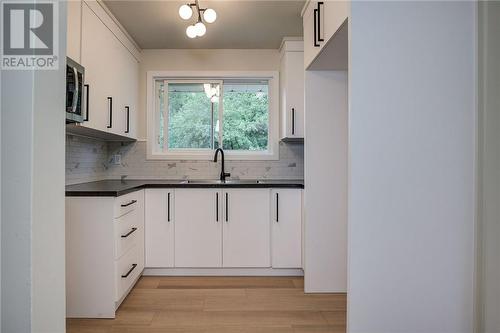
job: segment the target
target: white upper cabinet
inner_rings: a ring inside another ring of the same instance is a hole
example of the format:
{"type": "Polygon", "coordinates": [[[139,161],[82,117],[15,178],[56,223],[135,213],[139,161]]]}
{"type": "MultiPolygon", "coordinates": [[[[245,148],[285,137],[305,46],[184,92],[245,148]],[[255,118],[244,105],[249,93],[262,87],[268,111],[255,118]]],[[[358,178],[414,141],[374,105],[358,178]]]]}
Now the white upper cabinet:
{"type": "Polygon", "coordinates": [[[82,1],[67,1],[67,56],[73,60],[79,63],[81,62],[81,25],[82,5],[82,1]]]}
{"type": "Polygon", "coordinates": [[[304,137],[304,70],[303,65],[304,61],[303,44],[303,40],[289,40],[285,38],[282,43],[280,52],[281,56],[280,65],[280,97],[281,119],[281,127],[280,138],[283,140],[302,140],[304,137]]]}
{"type": "Polygon", "coordinates": [[[303,18],[304,40],[304,67],[307,69],[323,49],[342,27],[347,20],[350,14],[350,1],[308,1],[304,7],[302,14],[303,18]]]}
{"type": "Polygon", "coordinates": [[[302,268],[302,190],[294,189],[274,189],[271,196],[272,200],[272,243],[272,268],[302,268]]]}
{"type": "Polygon", "coordinates": [[[166,268],[174,266],[174,221],[173,217],[174,199],[174,189],[145,189],[145,196],[145,266],[155,268],[166,268]]]}
{"type": "MultiPolygon", "coordinates": [[[[139,52],[110,15],[104,8],[101,2],[88,0],[90,1],[71,1],[68,10],[68,54],[78,55],[77,59],[85,68],[84,107],[84,121],[80,126],[70,128],[73,131],[83,128],[97,130],[101,133],[107,133],[135,139],[136,135],[138,88],[138,62],[139,52]],[[82,46],[77,51],[77,45],[82,46]]],[[[85,134],[91,135],[92,131],[85,134]]]]}
{"type": "Polygon", "coordinates": [[[270,216],[270,189],[231,189],[223,191],[223,206],[224,210],[223,233],[223,267],[270,267],[270,228],[269,224],[270,216]]]}
{"type": "Polygon", "coordinates": [[[222,266],[222,234],[221,191],[216,189],[176,189],[175,206],[175,266],[186,268],[192,267],[205,268],[214,268],[222,266]]]}

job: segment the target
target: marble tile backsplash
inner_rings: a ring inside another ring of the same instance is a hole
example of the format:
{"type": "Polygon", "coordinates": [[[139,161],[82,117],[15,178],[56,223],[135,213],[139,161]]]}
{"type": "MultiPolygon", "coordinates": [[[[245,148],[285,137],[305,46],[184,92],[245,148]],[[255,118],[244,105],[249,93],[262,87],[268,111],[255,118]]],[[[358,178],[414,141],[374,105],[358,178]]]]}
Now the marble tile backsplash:
{"type": "Polygon", "coordinates": [[[107,142],[76,136],[68,135],[66,137],[66,183],[67,185],[85,182],[107,179],[108,151],[107,142]]]}
{"type": "MultiPolygon", "coordinates": [[[[130,179],[217,179],[220,172],[220,165],[211,161],[163,160],[146,160],[146,142],[140,141],[133,143],[104,142],[68,135],[66,147],[66,184],[73,184],[83,182],[106,179],[117,179],[125,175],[130,179]],[[111,157],[116,154],[121,155],[121,162],[118,166],[111,163],[111,157]]],[[[276,161],[226,161],[226,171],[231,173],[231,179],[304,179],[304,152],[302,143],[288,143],[280,142],[280,159],[276,161]]]]}

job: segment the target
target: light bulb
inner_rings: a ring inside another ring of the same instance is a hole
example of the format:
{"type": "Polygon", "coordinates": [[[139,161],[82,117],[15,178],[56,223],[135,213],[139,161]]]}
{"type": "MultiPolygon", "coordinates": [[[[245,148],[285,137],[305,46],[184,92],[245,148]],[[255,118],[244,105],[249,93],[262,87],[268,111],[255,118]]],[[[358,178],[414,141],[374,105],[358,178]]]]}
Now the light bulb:
{"type": "Polygon", "coordinates": [[[202,36],[206,33],[206,26],[201,22],[199,22],[194,25],[194,28],[195,26],[197,36],[201,37],[202,36]]]}
{"type": "Polygon", "coordinates": [[[188,5],[184,4],[186,5],[182,5],[179,9],[179,13],[180,17],[184,20],[186,20],[190,19],[193,13],[192,8],[188,5]]]}
{"type": "Polygon", "coordinates": [[[195,38],[197,35],[197,30],[194,25],[191,25],[187,27],[186,32],[187,36],[190,38],[195,38]]]}
{"type": "Polygon", "coordinates": [[[216,21],[217,17],[215,10],[209,8],[204,11],[203,16],[204,20],[208,23],[212,23],[216,21]]]}

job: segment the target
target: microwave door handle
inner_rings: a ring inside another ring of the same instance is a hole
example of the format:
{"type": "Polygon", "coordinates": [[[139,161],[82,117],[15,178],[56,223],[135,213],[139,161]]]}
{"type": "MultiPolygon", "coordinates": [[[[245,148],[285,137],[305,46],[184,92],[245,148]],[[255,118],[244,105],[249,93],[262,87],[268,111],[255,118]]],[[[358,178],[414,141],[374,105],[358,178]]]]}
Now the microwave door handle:
{"type": "Polygon", "coordinates": [[[76,114],[76,110],[78,101],[79,89],[78,73],[76,67],[73,67],[73,71],[75,76],[75,91],[73,95],[72,108],[72,112],[76,114]]]}

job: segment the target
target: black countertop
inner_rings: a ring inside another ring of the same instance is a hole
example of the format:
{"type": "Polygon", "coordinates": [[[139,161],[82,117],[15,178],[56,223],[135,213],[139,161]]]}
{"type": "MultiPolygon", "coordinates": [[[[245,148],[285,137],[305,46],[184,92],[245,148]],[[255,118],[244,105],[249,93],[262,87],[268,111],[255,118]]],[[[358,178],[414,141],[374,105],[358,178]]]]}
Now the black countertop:
{"type": "Polygon", "coordinates": [[[144,188],[304,188],[304,180],[270,180],[264,179],[262,180],[229,180],[224,183],[218,181],[196,180],[107,180],[84,183],[66,186],[66,196],[106,196],[117,197],[144,188]]]}

